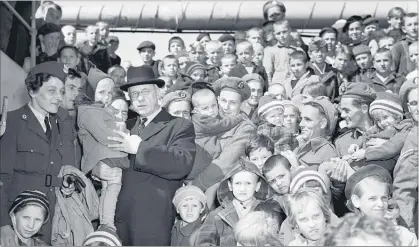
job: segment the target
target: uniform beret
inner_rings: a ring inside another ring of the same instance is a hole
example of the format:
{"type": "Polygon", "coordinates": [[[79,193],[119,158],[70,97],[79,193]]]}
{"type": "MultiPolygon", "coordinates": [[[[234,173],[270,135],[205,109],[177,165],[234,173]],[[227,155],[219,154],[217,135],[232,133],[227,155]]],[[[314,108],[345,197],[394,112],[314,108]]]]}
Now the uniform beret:
{"type": "Polygon", "coordinates": [[[336,21],[332,26],[332,28],[335,28],[337,30],[342,30],[342,29],[345,25],[347,21],[344,19],[340,19],[336,21]]]}
{"type": "Polygon", "coordinates": [[[321,37],[324,33],[329,32],[335,33],[335,34],[337,38],[338,33],[337,29],[333,27],[326,27],[322,29],[319,33],[319,37],[321,37]]]}
{"type": "Polygon", "coordinates": [[[250,89],[248,85],[240,78],[234,77],[223,77],[214,82],[214,89],[216,93],[216,95],[220,95],[220,92],[224,90],[232,91],[238,93],[242,96],[241,99],[243,101],[247,100],[250,96],[250,89]]]}
{"type": "Polygon", "coordinates": [[[190,103],[191,102],[191,98],[190,94],[186,91],[182,90],[178,90],[178,91],[171,92],[165,95],[162,100],[161,102],[161,106],[167,109],[171,103],[179,101],[185,101],[190,103]]]}
{"type": "Polygon", "coordinates": [[[222,34],[224,35],[220,36],[218,40],[221,42],[223,42],[231,40],[231,41],[235,42],[235,40],[234,36],[233,36],[229,34],[222,34]]]}
{"type": "Polygon", "coordinates": [[[52,23],[46,23],[39,28],[37,32],[38,35],[42,35],[44,36],[48,34],[57,32],[61,33],[61,27],[59,25],[52,23]]]}
{"type": "Polygon", "coordinates": [[[111,77],[100,70],[96,68],[91,68],[88,73],[87,80],[90,86],[92,87],[93,91],[95,91],[98,84],[101,80],[108,78],[112,80],[113,81],[111,77]]]}
{"type": "Polygon", "coordinates": [[[58,78],[59,79],[63,82],[65,82],[68,73],[68,69],[63,63],[52,61],[48,61],[50,62],[46,62],[38,64],[34,67],[33,67],[29,73],[29,74],[34,75],[42,73],[45,73],[58,78]]]}
{"type": "Polygon", "coordinates": [[[354,172],[348,179],[345,188],[345,197],[349,200],[352,194],[354,187],[365,178],[373,176],[378,176],[382,178],[385,182],[390,184],[392,183],[392,179],[390,174],[387,170],[380,166],[373,164],[369,165],[367,165],[362,167],[354,172]]]}
{"type": "Polygon", "coordinates": [[[150,41],[144,41],[142,42],[141,42],[137,48],[138,51],[141,51],[141,49],[146,48],[152,48],[150,49],[155,50],[156,48],[154,43],[150,41]]]}
{"type": "Polygon", "coordinates": [[[371,53],[371,51],[369,47],[365,45],[361,44],[362,45],[355,46],[352,51],[353,55],[356,57],[358,55],[366,53],[371,53]]]}
{"type": "Polygon", "coordinates": [[[230,77],[234,77],[241,78],[246,75],[245,71],[241,70],[238,66],[234,66],[236,67],[233,67],[230,71],[228,75],[230,77]]]}
{"type": "Polygon", "coordinates": [[[242,77],[242,80],[246,83],[248,83],[252,81],[256,81],[260,83],[264,88],[265,83],[262,77],[258,74],[254,73],[249,73],[251,74],[247,74],[242,77]]]}
{"type": "Polygon", "coordinates": [[[264,19],[268,19],[267,17],[267,13],[268,9],[272,8],[272,7],[276,6],[280,7],[281,11],[286,12],[286,8],[284,4],[281,2],[274,0],[270,1],[269,1],[265,3],[263,7],[263,11],[264,19]]]}
{"type": "Polygon", "coordinates": [[[357,15],[352,15],[354,16],[349,17],[346,21],[345,25],[342,28],[342,32],[345,33],[346,33],[349,27],[349,25],[355,22],[361,22],[363,21],[362,17],[357,15]]]}
{"type": "Polygon", "coordinates": [[[110,36],[106,39],[107,43],[113,42],[115,42],[119,43],[119,38],[116,36],[110,36]]]}
{"type": "Polygon", "coordinates": [[[374,89],[366,83],[360,82],[353,82],[348,85],[345,91],[342,96],[342,98],[359,98],[368,100],[372,102],[376,99],[376,93],[374,89]]]}
{"type": "Polygon", "coordinates": [[[363,25],[366,26],[372,24],[378,24],[379,22],[379,20],[370,16],[370,17],[365,18],[363,21],[363,25]]]}
{"type": "Polygon", "coordinates": [[[330,102],[329,98],[324,96],[320,96],[312,100],[312,102],[313,102],[321,106],[321,107],[325,113],[327,119],[329,124],[329,128],[327,133],[328,135],[332,135],[335,129],[337,123],[338,117],[338,113],[334,105],[330,102]]]}
{"type": "Polygon", "coordinates": [[[325,41],[321,38],[320,37],[316,37],[310,42],[309,47],[309,52],[310,52],[314,51],[319,50],[324,47],[327,47],[327,45],[325,41]]]}

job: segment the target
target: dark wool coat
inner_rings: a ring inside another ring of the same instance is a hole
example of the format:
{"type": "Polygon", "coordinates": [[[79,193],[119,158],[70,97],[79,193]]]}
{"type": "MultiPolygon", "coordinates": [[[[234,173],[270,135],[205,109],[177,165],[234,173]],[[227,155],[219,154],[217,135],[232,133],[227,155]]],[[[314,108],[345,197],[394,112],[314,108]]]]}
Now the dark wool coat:
{"type": "MultiPolygon", "coordinates": [[[[0,200],[2,201],[0,211],[1,226],[10,225],[10,218],[8,214],[8,210],[16,196],[24,190],[38,190],[46,194],[51,206],[50,209],[51,213],[50,217],[52,220],[54,213],[56,200],[54,187],[60,187],[62,183],[61,179],[57,177],[63,165],[75,166],[74,145],[73,146],[74,137],[74,128],[66,110],[60,108],[57,114],[50,114],[50,119],[52,135],[50,143],[41,125],[27,104],[16,110],[8,113],[7,126],[6,131],[0,140],[0,162],[1,166],[0,175],[0,179],[2,183],[0,200]]],[[[41,228],[40,234],[43,234],[42,240],[46,242],[51,242],[51,219],[41,228]]]]}
{"type": "MultiPolygon", "coordinates": [[[[193,123],[185,119],[173,117],[164,108],[157,115],[144,129],[140,135],[142,140],[140,144],[136,155],[130,155],[131,167],[123,170],[122,182],[123,186],[119,195],[116,211],[115,226],[124,246],[129,245],[144,245],[148,246],[157,245],[170,245],[172,228],[176,214],[172,201],[176,190],[182,186],[183,180],[190,172],[195,158],[195,136],[193,123]]],[[[131,134],[137,134],[139,122],[139,117],[127,121],[127,128],[131,130],[131,134]]]]}

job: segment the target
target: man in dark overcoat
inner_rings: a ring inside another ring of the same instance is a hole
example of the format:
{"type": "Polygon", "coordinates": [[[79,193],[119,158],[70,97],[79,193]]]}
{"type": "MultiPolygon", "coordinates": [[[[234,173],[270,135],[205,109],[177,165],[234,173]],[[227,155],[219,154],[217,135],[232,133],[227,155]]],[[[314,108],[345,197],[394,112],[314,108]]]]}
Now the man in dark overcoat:
{"type": "Polygon", "coordinates": [[[115,131],[115,136],[108,138],[117,142],[108,146],[130,154],[131,166],[123,171],[122,182],[122,187],[118,200],[115,218],[116,229],[124,245],[170,245],[171,235],[171,229],[173,225],[176,213],[172,203],[175,191],[182,186],[183,180],[190,172],[195,158],[195,134],[193,124],[188,120],[171,116],[165,109],[160,107],[158,103],[158,88],[164,86],[164,80],[156,79],[151,66],[130,67],[127,73],[128,83],[120,87],[123,91],[128,91],[137,117],[127,121],[127,127],[130,131],[130,135],[120,131],[115,131]]]}

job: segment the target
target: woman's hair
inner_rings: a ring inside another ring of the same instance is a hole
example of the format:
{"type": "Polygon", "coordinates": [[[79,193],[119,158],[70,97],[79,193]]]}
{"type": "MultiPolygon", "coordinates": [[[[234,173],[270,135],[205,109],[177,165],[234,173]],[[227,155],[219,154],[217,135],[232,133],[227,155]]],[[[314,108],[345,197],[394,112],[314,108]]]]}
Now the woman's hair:
{"type": "Polygon", "coordinates": [[[316,82],[314,83],[310,83],[306,85],[302,88],[301,93],[307,92],[307,94],[315,98],[321,96],[326,96],[327,98],[327,92],[326,88],[324,84],[320,82],[316,82]]]}
{"type": "MultiPolygon", "coordinates": [[[[363,179],[355,185],[352,191],[351,195],[356,195],[354,196],[360,197],[362,196],[364,192],[362,189],[362,184],[366,183],[364,182],[367,181],[372,181],[380,183],[382,183],[387,187],[389,195],[391,194],[392,190],[392,185],[388,183],[385,179],[380,176],[376,175],[372,175],[363,179]]],[[[361,211],[353,205],[351,198],[346,198],[348,199],[347,203],[347,207],[351,212],[358,213],[361,211]]]]}
{"type": "Polygon", "coordinates": [[[285,108],[290,107],[292,108],[295,113],[297,117],[297,126],[300,123],[301,119],[301,114],[300,110],[297,106],[289,104],[284,104],[284,111],[285,113],[285,108]]]}
{"type": "Polygon", "coordinates": [[[290,195],[288,199],[288,203],[286,204],[289,220],[292,227],[297,226],[296,218],[299,211],[304,209],[309,202],[316,202],[320,208],[325,218],[327,225],[330,221],[331,215],[329,205],[330,205],[323,196],[319,195],[319,193],[314,190],[310,188],[301,188],[295,193],[290,195]]]}
{"type": "Polygon", "coordinates": [[[327,229],[324,238],[325,240],[323,246],[343,246],[347,245],[348,240],[352,239],[357,238],[368,240],[368,237],[372,237],[386,241],[390,243],[394,246],[400,246],[400,240],[399,236],[396,231],[395,226],[387,220],[383,218],[372,217],[366,215],[349,213],[345,215],[337,226],[333,226],[327,229]]]}
{"type": "Polygon", "coordinates": [[[399,7],[394,7],[390,9],[387,15],[388,17],[388,19],[390,19],[394,17],[396,17],[401,18],[405,16],[405,10],[404,12],[403,8],[399,7]]]}
{"type": "Polygon", "coordinates": [[[276,246],[280,246],[282,245],[279,239],[279,222],[269,214],[263,211],[255,211],[249,213],[243,218],[238,221],[234,229],[234,235],[237,242],[244,246],[264,246],[269,245],[276,246]]]}
{"type": "Polygon", "coordinates": [[[29,73],[26,79],[25,80],[25,84],[27,88],[28,92],[30,92],[32,91],[36,93],[42,86],[43,84],[43,82],[47,82],[52,76],[52,75],[45,73],[41,73],[35,74],[29,73]]]}

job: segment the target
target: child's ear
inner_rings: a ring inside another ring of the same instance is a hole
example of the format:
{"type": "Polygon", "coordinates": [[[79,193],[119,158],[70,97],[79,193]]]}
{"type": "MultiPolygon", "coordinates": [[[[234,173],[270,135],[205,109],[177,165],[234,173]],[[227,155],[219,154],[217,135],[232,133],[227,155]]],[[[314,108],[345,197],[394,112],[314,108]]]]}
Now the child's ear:
{"type": "Polygon", "coordinates": [[[359,208],[360,206],[360,202],[358,196],[354,195],[351,196],[351,201],[353,205],[355,208],[359,208]]]}
{"type": "Polygon", "coordinates": [[[320,126],[322,129],[326,128],[327,124],[327,119],[326,118],[322,118],[322,120],[320,122],[320,126]]]}
{"type": "Polygon", "coordinates": [[[231,192],[232,190],[232,185],[230,181],[228,181],[228,187],[231,192]]]}
{"type": "Polygon", "coordinates": [[[256,186],[255,192],[256,191],[257,193],[260,189],[261,185],[261,181],[259,181],[256,186]]]}
{"type": "Polygon", "coordinates": [[[368,114],[368,106],[369,105],[363,104],[362,103],[361,110],[364,114],[368,114]]]}

